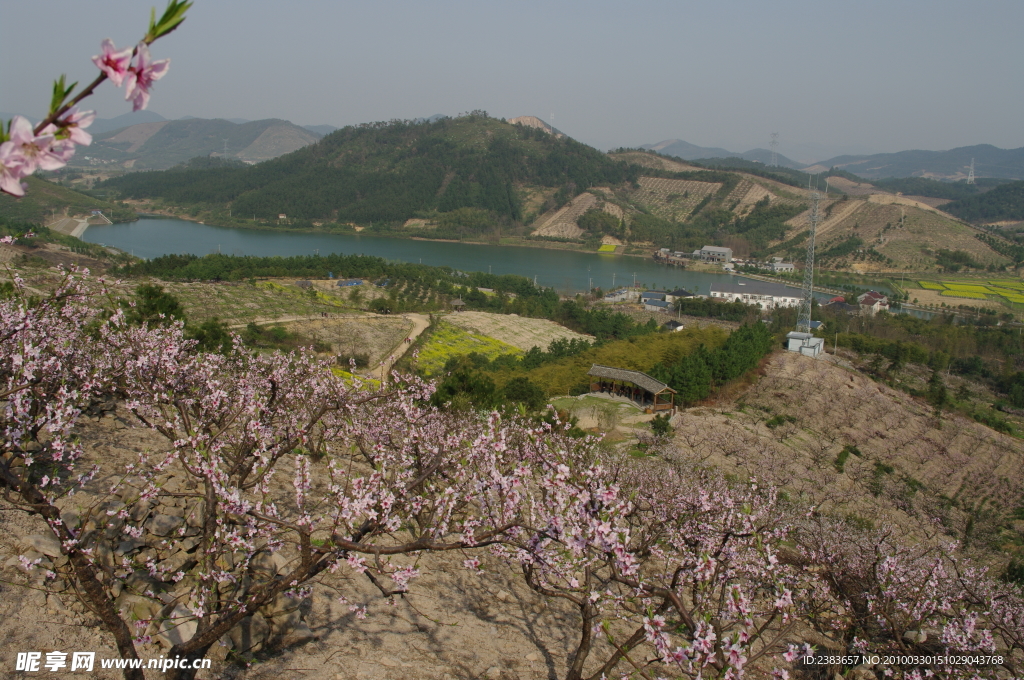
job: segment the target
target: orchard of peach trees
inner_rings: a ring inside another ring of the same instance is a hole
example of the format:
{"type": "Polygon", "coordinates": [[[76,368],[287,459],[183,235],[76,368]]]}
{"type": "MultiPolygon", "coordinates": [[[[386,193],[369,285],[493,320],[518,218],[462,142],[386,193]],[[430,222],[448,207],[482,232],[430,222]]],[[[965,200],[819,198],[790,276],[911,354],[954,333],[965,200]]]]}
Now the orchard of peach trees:
{"type": "MultiPolygon", "coordinates": [[[[850,670],[850,662],[808,663],[807,657],[866,655],[920,657],[925,661],[890,667],[902,677],[1009,677],[1018,675],[1024,654],[1024,600],[1018,586],[993,580],[940,540],[904,540],[888,528],[865,529],[793,504],[755,479],[731,480],[674,450],[667,440],[647,458],[620,457],[556,424],[496,412],[460,413],[429,405],[434,385],[400,374],[378,388],[339,377],[309,352],[252,354],[239,344],[228,354],[199,352],[177,324],[134,327],[102,293],[87,293],[81,276],[70,272],[61,286],[45,299],[29,297],[18,282],[0,304],[0,508],[38,516],[52,534],[59,557],[23,561],[27,584],[75,593],[100,621],[123,658],[136,658],[161,641],[172,658],[199,659],[274,602],[314,594],[324,576],[341,571],[372,583],[381,598],[403,597],[430,566],[417,555],[446,552],[468,571],[496,564],[542,597],[558,600],[576,612],[572,638],[577,643],[564,677],[815,677],[850,670]],[[111,400],[132,415],[134,425],[162,434],[165,446],[117,469],[104,469],[75,435],[84,411],[111,400]],[[156,543],[175,559],[157,560],[145,546],[156,543]],[[954,664],[959,654],[977,663],[954,664]]],[[[335,594],[361,616],[367,604],[344,592],[335,594]]],[[[172,669],[171,677],[194,677],[194,670],[172,669]]],[[[143,678],[142,670],[126,669],[125,678],[143,678]]]]}

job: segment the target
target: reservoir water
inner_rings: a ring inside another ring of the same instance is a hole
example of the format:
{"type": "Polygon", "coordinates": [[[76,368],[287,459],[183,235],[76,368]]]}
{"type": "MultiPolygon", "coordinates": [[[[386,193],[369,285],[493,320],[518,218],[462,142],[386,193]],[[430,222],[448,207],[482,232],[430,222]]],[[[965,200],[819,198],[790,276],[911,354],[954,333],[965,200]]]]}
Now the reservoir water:
{"type": "Polygon", "coordinates": [[[656,263],[650,259],[631,256],[524,247],[413,240],[361,235],[290,233],[218,227],[172,218],[144,218],[132,223],[91,226],[81,238],[86,241],[111,246],[144,258],[187,253],[199,255],[220,252],[226,254],[262,256],[324,255],[332,253],[372,255],[392,260],[438,266],[446,265],[464,271],[489,271],[495,274],[516,274],[536,280],[537,284],[564,292],[586,291],[591,285],[605,290],[634,282],[655,289],[675,289],[680,287],[707,295],[713,282],[728,283],[735,275],[690,271],[656,263]]]}

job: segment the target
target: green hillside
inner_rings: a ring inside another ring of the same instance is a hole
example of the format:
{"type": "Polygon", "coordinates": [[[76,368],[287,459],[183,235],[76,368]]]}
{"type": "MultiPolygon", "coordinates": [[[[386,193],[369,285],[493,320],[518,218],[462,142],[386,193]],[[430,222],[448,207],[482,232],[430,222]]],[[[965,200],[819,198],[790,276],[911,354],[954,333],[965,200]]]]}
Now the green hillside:
{"type": "Polygon", "coordinates": [[[962,199],[942,206],[943,210],[964,220],[976,223],[988,223],[1000,221],[1009,221],[1024,220],[1024,181],[1019,181],[1004,184],[982,194],[962,199]]]}
{"type": "Polygon", "coordinates": [[[478,113],[419,124],[401,121],[346,127],[327,136],[315,144],[276,159],[245,168],[207,168],[183,167],[163,172],[135,173],[107,181],[103,186],[116,189],[126,198],[159,199],[178,205],[196,205],[270,221],[285,213],[289,219],[365,224],[380,222],[398,224],[408,219],[471,208],[504,222],[521,221],[527,187],[558,189],[550,200],[563,203],[584,188],[596,183],[615,184],[636,180],[638,170],[612,160],[601,152],[567,138],[557,138],[540,130],[514,125],[478,113]]]}
{"type": "Polygon", "coordinates": [[[18,221],[39,224],[52,223],[54,215],[86,215],[93,210],[102,210],[104,214],[114,222],[123,222],[134,221],[137,217],[134,211],[116,204],[100,200],[35,176],[27,178],[29,188],[24,197],[18,198],[0,192],[0,217],[18,221]]]}

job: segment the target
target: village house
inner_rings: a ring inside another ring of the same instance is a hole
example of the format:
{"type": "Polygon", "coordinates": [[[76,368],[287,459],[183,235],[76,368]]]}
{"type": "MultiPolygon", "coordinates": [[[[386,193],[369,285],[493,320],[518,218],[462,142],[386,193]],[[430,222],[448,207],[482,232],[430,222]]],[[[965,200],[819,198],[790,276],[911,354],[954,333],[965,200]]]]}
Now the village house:
{"type": "Polygon", "coordinates": [[[875,291],[869,291],[858,296],[857,300],[862,313],[873,316],[878,312],[883,310],[888,311],[889,307],[889,302],[887,296],[875,291]]]}

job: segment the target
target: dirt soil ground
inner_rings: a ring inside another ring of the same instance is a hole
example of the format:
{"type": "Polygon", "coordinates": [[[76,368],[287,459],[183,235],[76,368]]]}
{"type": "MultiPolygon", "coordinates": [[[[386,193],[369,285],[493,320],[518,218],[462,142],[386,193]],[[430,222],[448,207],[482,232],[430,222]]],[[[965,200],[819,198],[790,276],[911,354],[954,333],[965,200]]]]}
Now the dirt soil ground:
{"type": "MultiPolygon", "coordinates": [[[[782,487],[823,510],[852,515],[876,524],[890,523],[902,527],[935,525],[939,532],[961,536],[970,518],[961,504],[948,499],[970,499],[975,503],[994,503],[1003,510],[1019,506],[1024,488],[1024,448],[1020,440],[948,411],[938,416],[931,405],[850,369],[850,361],[826,355],[816,359],[782,351],[772,356],[756,383],[715,407],[690,409],[675,417],[677,446],[682,450],[724,469],[753,475],[782,487]],[[855,453],[848,453],[842,466],[837,462],[844,447],[856,447],[855,453]]],[[[983,520],[976,517],[975,538],[998,531],[996,526],[981,527],[983,520]]]]}
{"type": "Polygon", "coordinates": [[[933,305],[940,308],[943,303],[948,307],[962,304],[977,307],[982,307],[996,309],[1002,311],[1009,311],[1006,305],[996,301],[961,298],[940,295],[940,291],[934,291],[922,289],[908,289],[911,301],[916,300],[919,305],[933,305]]]}
{"type": "Polygon", "coordinates": [[[469,311],[445,316],[445,320],[452,324],[467,330],[496,339],[525,351],[537,345],[546,350],[551,341],[558,339],[567,339],[582,338],[592,341],[594,337],[577,333],[548,320],[523,317],[514,314],[508,315],[469,311]]]}

